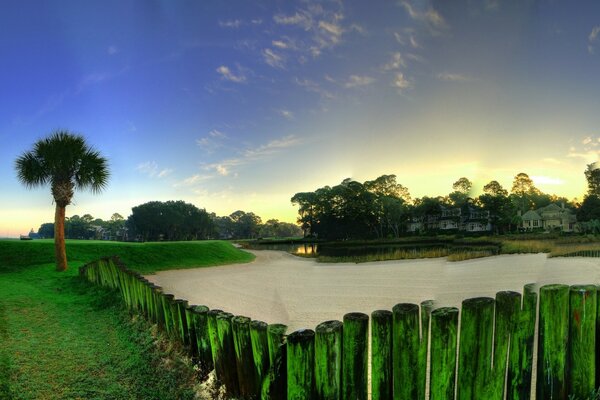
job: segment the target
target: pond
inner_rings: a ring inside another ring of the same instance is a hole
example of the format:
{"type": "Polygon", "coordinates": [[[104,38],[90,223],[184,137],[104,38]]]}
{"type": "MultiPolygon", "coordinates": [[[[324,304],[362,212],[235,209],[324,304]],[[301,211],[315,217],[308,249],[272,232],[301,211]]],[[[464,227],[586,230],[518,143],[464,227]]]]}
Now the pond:
{"type": "Polygon", "coordinates": [[[346,245],[337,242],[333,243],[271,243],[249,242],[244,247],[255,250],[274,250],[283,251],[299,256],[317,258],[323,262],[357,262],[427,258],[446,257],[454,261],[497,255],[501,251],[498,245],[471,245],[447,243],[434,243],[358,244],[346,245]]]}

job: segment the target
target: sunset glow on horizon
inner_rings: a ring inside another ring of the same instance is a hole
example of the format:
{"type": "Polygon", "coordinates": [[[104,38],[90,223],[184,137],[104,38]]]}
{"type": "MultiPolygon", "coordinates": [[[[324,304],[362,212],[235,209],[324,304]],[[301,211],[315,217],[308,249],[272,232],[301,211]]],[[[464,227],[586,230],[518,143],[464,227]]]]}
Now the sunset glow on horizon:
{"type": "Polygon", "coordinates": [[[458,177],[471,179],[476,196],[489,181],[496,180],[510,192],[514,176],[525,171],[542,192],[581,200],[586,191],[585,166],[599,160],[600,138],[600,2],[534,1],[386,1],[204,2],[63,2],[33,3],[8,0],[1,14],[0,113],[2,206],[0,210],[0,237],[15,237],[54,219],[54,209],[49,188],[27,190],[16,179],[14,160],[55,129],[67,129],[84,135],[91,145],[109,160],[112,175],[107,189],[99,195],[78,191],[66,215],[87,214],[107,220],[115,211],[127,217],[132,207],[153,200],[183,200],[222,216],[237,210],[252,211],[265,221],[274,218],[294,223],[298,210],[289,202],[293,194],[339,184],[345,177],[363,182],[385,174],[395,174],[399,183],[408,188],[412,197],[447,195],[458,177]]]}

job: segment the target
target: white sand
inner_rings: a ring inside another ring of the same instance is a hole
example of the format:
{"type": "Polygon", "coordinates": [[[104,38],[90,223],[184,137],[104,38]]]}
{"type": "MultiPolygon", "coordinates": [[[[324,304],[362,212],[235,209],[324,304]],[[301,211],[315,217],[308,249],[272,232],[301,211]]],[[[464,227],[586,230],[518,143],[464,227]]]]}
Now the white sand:
{"type": "Polygon", "coordinates": [[[390,309],[397,303],[417,303],[433,298],[437,306],[459,306],[463,299],[478,296],[493,296],[500,290],[513,290],[521,292],[525,283],[600,284],[600,261],[595,258],[547,258],[545,254],[523,255],[507,255],[457,262],[448,262],[444,259],[405,260],[354,264],[327,264],[277,251],[255,251],[256,259],[253,263],[194,269],[164,271],[147,277],[166,291],[193,304],[200,304],[271,323],[282,323],[289,326],[288,332],[304,327],[314,329],[318,323],[334,319],[341,320],[345,313],[357,311],[369,314],[376,309],[390,309]]]}

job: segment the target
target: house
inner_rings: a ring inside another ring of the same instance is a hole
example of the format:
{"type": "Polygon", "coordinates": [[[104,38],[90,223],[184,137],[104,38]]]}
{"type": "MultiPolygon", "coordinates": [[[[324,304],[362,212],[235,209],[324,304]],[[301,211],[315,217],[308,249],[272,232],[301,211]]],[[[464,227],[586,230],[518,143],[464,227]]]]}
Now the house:
{"type": "Polygon", "coordinates": [[[576,215],[569,209],[565,208],[563,203],[559,206],[555,204],[550,204],[550,205],[534,210],[529,210],[521,216],[521,228],[526,231],[539,230],[551,231],[554,230],[559,230],[563,232],[572,232],[575,230],[576,222],[576,215]]]}
{"type": "Polygon", "coordinates": [[[489,212],[481,209],[471,204],[467,204],[462,207],[453,208],[440,206],[440,213],[427,215],[420,217],[413,216],[409,221],[407,225],[407,231],[410,233],[425,231],[443,231],[484,232],[491,231],[492,227],[490,221],[489,212]]]}

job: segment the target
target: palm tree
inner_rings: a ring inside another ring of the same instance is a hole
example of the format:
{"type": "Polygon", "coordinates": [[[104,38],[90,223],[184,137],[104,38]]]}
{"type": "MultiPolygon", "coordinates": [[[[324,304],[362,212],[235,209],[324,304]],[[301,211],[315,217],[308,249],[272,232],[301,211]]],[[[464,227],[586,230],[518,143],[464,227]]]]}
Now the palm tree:
{"type": "Polygon", "coordinates": [[[57,271],[63,271],[67,269],[64,228],[66,206],[70,204],[76,189],[89,189],[94,193],[98,193],[106,187],[109,178],[108,161],[86,143],[84,137],[67,131],[56,131],[46,138],[38,141],[33,145],[33,150],[26,152],[16,159],[15,166],[19,181],[29,188],[40,186],[50,185],[53,198],[56,206],[55,211],[54,237],[55,245],[56,267],[57,271]]]}

